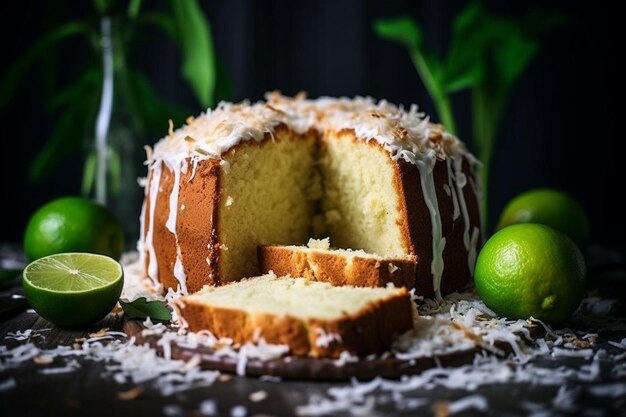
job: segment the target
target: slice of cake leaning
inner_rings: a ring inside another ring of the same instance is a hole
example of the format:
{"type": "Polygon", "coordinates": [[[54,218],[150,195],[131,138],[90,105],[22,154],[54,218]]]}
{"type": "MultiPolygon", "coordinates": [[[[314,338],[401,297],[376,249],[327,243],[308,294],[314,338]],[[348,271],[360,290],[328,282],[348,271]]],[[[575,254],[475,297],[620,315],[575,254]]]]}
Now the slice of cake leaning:
{"type": "Polygon", "coordinates": [[[368,254],[362,250],[340,249],[331,249],[329,239],[310,239],[307,246],[292,246],[267,245],[258,247],[259,267],[263,273],[272,272],[280,276],[302,277],[315,281],[327,282],[337,286],[346,285],[361,287],[384,287],[390,283],[397,287],[413,288],[415,283],[415,273],[417,262],[417,255],[408,255],[389,258],[384,258],[375,254],[368,254]]]}
{"type": "Polygon", "coordinates": [[[415,309],[406,288],[359,288],[347,286],[334,286],[328,283],[315,282],[302,278],[276,277],[273,273],[217,287],[207,286],[194,294],[178,298],[174,302],[182,321],[191,331],[208,330],[218,337],[230,338],[241,344],[262,338],[269,343],[287,345],[291,354],[298,356],[337,357],[344,351],[360,356],[383,352],[389,348],[396,337],[412,328],[415,309]]]}
{"type": "Polygon", "coordinates": [[[462,288],[471,278],[481,237],[478,205],[477,162],[460,141],[412,107],[407,110],[384,101],[377,102],[368,98],[345,99],[323,98],[313,100],[270,94],[264,102],[235,104],[223,103],[201,115],[159,141],[149,155],[141,236],[138,247],[147,275],[167,288],[180,289],[184,294],[196,291],[206,284],[222,284],[261,273],[256,254],[258,245],[303,245],[312,237],[329,236],[334,246],[345,249],[360,250],[386,258],[419,257],[413,282],[418,295],[437,296],[462,288]]]}

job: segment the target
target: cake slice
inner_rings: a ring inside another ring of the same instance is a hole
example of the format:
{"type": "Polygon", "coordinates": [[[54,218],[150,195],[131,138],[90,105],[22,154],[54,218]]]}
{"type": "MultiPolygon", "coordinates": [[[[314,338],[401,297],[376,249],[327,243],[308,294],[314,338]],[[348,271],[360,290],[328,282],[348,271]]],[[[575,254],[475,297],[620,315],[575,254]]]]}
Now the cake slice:
{"type": "Polygon", "coordinates": [[[272,273],[263,276],[246,279],[223,286],[206,286],[197,293],[179,298],[173,302],[183,322],[191,331],[208,330],[218,337],[232,338],[236,343],[243,343],[263,338],[269,343],[287,345],[294,356],[337,357],[344,351],[361,356],[384,351],[389,348],[394,338],[412,328],[415,308],[406,289],[389,286],[384,288],[359,288],[347,286],[337,287],[327,283],[310,281],[304,278],[278,277],[272,273]]]}
{"type": "Polygon", "coordinates": [[[330,249],[329,238],[320,240],[310,239],[307,246],[290,246],[268,245],[258,247],[259,266],[263,274],[271,271],[280,276],[288,275],[296,277],[303,277],[311,280],[327,282],[337,286],[344,285],[350,285],[360,287],[383,287],[390,283],[397,287],[413,288],[415,284],[415,274],[417,262],[417,256],[413,255],[385,257],[367,253],[362,250],[330,249]]]}

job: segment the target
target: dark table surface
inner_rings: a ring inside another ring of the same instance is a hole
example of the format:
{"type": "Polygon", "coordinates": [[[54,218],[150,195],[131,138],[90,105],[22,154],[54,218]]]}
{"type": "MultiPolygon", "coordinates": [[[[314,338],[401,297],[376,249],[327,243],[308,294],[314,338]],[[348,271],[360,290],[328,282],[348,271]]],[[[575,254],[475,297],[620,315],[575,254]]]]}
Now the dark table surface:
{"type": "MultiPolygon", "coordinates": [[[[295,415],[297,407],[322,398],[329,398],[328,389],[335,387],[345,387],[351,383],[291,381],[274,382],[251,377],[223,376],[209,386],[192,388],[166,397],[148,381],[140,384],[139,395],[132,399],[122,399],[125,392],[135,389],[137,385],[116,382],[106,371],[104,363],[76,358],[81,366],[73,372],[44,375],[40,370],[48,365],[27,361],[16,367],[9,366],[0,360],[0,416],[111,416],[165,415],[170,416],[208,416],[207,401],[216,404],[216,415],[279,416],[295,415]]],[[[395,402],[389,392],[374,391],[375,405],[374,411],[364,411],[357,406],[329,414],[334,415],[365,415],[388,416],[430,415],[443,416],[448,415],[443,405],[464,397],[479,394],[487,399],[488,407],[483,410],[470,409],[457,414],[499,416],[531,415],[535,407],[535,416],[548,415],[626,416],[626,391],[619,391],[626,381],[625,355],[619,356],[620,348],[608,341],[620,343],[626,336],[624,326],[622,330],[598,332],[598,342],[593,350],[604,349],[612,354],[602,362],[601,374],[592,381],[568,380],[565,384],[571,397],[571,407],[560,407],[554,403],[562,386],[524,383],[502,383],[481,385],[474,390],[437,388],[431,389],[416,389],[403,393],[405,398],[418,398],[412,409],[404,409],[395,402]],[[592,395],[592,386],[615,386],[618,391],[604,396],[592,395]],[[617,376],[614,369],[622,370],[617,376]]],[[[45,329],[39,336],[29,339],[39,348],[54,348],[60,345],[72,345],[76,338],[83,337],[104,327],[121,332],[122,316],[113,314],[91,328],[73,331],[56,327],[26,308],[9,309],[9,304],[23,302],[10,296],[20,292],[19,286],[12,285],[0,292],[0,307],[8,309],[0,315],[0,349],[14,347],[26,342],[6,337],[12,332],[45,329]]],[[[617,254],[611,262],[591,264],[590,278],[594,279],[592,286],[599,296],[625,300],[626,272],[621,255],[617,254]]],[[[589,358],[545,357],[532,360],[548,369],[578,369],[589,364],[589,358]]],[[[621,315],[618,302],[613,314],[621,315]]]]}

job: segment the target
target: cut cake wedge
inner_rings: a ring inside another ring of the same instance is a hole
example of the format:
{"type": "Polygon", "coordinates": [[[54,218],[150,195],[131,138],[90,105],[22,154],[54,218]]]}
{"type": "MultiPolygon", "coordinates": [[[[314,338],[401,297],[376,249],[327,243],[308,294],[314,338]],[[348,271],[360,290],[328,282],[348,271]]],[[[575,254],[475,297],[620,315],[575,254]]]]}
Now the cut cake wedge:
{"type": "Polygon", "coordinates": [[[413,288],[415,284],[415,274],[418,258],[414,255],[391,257],[383,257],[360,250],[338,249],[331,249],[328,239],[317,240],[311,238],[307,246],[292,246],[266,245],[258,247],[259,268],[263,274],[271,271],[279,276],[303,277],[315,281],[327,282],[337,286],[344,285],[350,285],[360,287],[383,287],[390,283],[397,287],[413,288]]]}
{"type": "Polygon", "coordinates": [[[208,330],[218,337],[231,338],[237,343],[255,342],[259,337],[272,344],[283,344],[288,346],[291,354],[299,356],[328,357],[338,357],[344,351],[361,356],[383,352],[389,348],[396,337],[412,328],[415,309],[407,289],[389,286],[384,288],[335,287],[328,283],[310,281],[304,278],[278,277],[272,273],[263,276],[246,279],[223,286],[206,286],[197,293],[179,298],[173,302],[183,322],[191,331],[208,330]]]}

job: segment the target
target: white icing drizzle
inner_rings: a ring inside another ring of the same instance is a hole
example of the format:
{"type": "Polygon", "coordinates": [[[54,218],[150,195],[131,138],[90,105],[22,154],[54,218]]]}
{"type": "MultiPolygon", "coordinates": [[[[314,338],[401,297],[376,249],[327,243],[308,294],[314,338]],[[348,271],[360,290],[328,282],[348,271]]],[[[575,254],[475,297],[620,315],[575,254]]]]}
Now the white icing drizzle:
{"type": "Polygon", "coordinates": [[[176,236],[176,227],[179,190],[180,188],[180,183],[181,163],[186,165],[184,160],[180,161],[176,161],[172,163],[166,160],[167,167],[174,173],[173,187],[169,197],[169,211],[168,218],[165,224],[166,228],[172,233],[176,236]]]}
{"type": "MultiPolygon", "coordinates": [[[[440,284],[444,266],[443,256],[446,240],[442,235],[442,223],[437,200],[433,172],[436,159],[447,160],[448,180],[446,191],[453,199],[455,221],[462,213],[465,226],[464,243],[468,252],[476,250],[469,236],[469,218],[463,192],[467,179],[461,168],[463,157],[467,157],[473,169],[478,163],[461,142],[440,125],[434,124],[412,104],[408,110],[383,100],[377,102],[370,97],[340,98],[321,97],[312,101],[303,97],[289,98],[276,93],[268,93],[265,100],[252,104],[246,101],[237,104],[222,102],[214,109],[210,109],[195,118],[190,117],[185,126],[176,130],[170,129],[169,134],[155,145],[152,158],[161,161],[178,162],[173,164],[175,175],[180,176],[180,172],[176,173],[176,166],[186,161],[194,167],[189,181],[194,177],[198,162],[207,159],[220,159],[222,154],[242,141],[250,140],[261,141],[268,135],[273,138],[273,133],[278,126],[284,125],[295,133],[302,134],[312,129],[322,132],[352,130],[357,140],[367,141],[374,140],[390,153],[392,160],[402,159],[417,166],[420,172],[422,191],[431,216],[433,258],[431,269],[436,297],[441,300],[440,284]]],[[[176,211],[178,196],[178,180],[170,198],[170,213],[166,226],[175,235],[176,211]]],[[[153,254],[152,241],[152,223],[146,236],[146,246],[151,254],[149,273],[156,275],[156,258],[153,254]]],[[[150,201],[155,201],[158,188],[158,178],[150,187],[150,201]]],[[[155,177],[160,178],[160,165],[153,163],[150,166],[155,177]]],[[[181,277],[185,274],[178,254],[177,260],[181,277]]],[[[474,192],[479,195],[479,187],[472,182],[474,192]]],[[[227,173],[229,166],[222,162],[222,169],[227,173]]],[[[468,264],[472,264],[473,260],[468,259],[468,264]]],[[[154,203],[151,207],[152,214],[154,210],[154,203]]],[[[154,218],[151,214],[151,224],[154,218]]]]}
{"type": "Polygon", "coordinates": [[[148,276],[154,279],[158,279],[158,267],[156,254],[153,243],[154,231],[154,223],[156,203],[160,187],[160,181],[163,161],[157,160],[151,165],[152,169],[152,173],[150,183],[149,195],[150,203],[150,216],[148,228],[145,241],[145,246],[149,254],[148,271],[148,276]]]}
{"type": "Polygon", "coordinates": [[[470,275],[473,276],[474,274],[475,264],[477,256],[477,252],[478,238],[480,234],[480,230],[478,227],[474,227],[472,232],[471,243],[470,248],[468,252],[468,267],[470,271],[470,275]]]}
{"type": "Polygon", "coordinates": [[[459,204],[456,191],[456,186],[453,185],[453,182],[455,182],[456,177],[452,171],[453,157],[450,157],[446,159],[447,172],[448,176],[448,184],[444,184],[444,188],[447,194],[451,196],[453,203],[453,220],[455,220],[460,216],[459,204]]]}
{"type": "Polygon", "coordinates": [[[181,177],[181,173],[186,173],[188,165],[186,159],[180,159],[176,160],[165,160],[168,167],[174,174],[173,186],[169,199],[169,211],[168,218],[165,225],[168,230],[174,235],[176,244],[176,258],[173,273],[174,277],[178,280],[180,289],[183,294],[187,294],[186,276],[184,269],[177,232],[177,220],[179,196],[181,177]]]}
{"type": "Polygon", "coordinates": [[[443,253],[445,246],[446,240],[443,236],[441,218],[437,198],[433,172],[436,161],[436,154],[431,149],[415,162],[420,173],[420,180],[424,199],[429,211],[430,215],[432,234],[432,255],[431,270],[433,282],[433,288],[435,293],[435,297],[438,301],[442,300],[441,291],[441,278],[444,270],[443,253]]]}
{"type": "Polygon", "coordinates": [[[191,158],[192,160],[192,173],[187,181],[188,182],[192,181],[192,180],[195,176],[199,159],[197,156],[195,156],[191,158]]]}
{"type": "Polygon", "coordinates": [[[177,243],[176,248],[177,249],[176,260],[174,266],[173,273],[175,277],[179,283],[179,290],[181,294],[188,294],[188,291],[186,281],[187,277],[182,263],[182,259],[180,247],[177,243]]]}
{"type": "MultiPolygon", "coordinates": [[[[464,188],[467,184],[467,176],[463,173],[462,168],[463,158],[450,158],[453,160],[455,181],[459,204],[464,223],[464,230],[463,239],[465,250],[470,251],[470,237],[469,233],[470,229],[470,223],[469,214],[464,195],[464,188]]],[[[473,272],[472,268],[471,272],[473,272]]]]}

